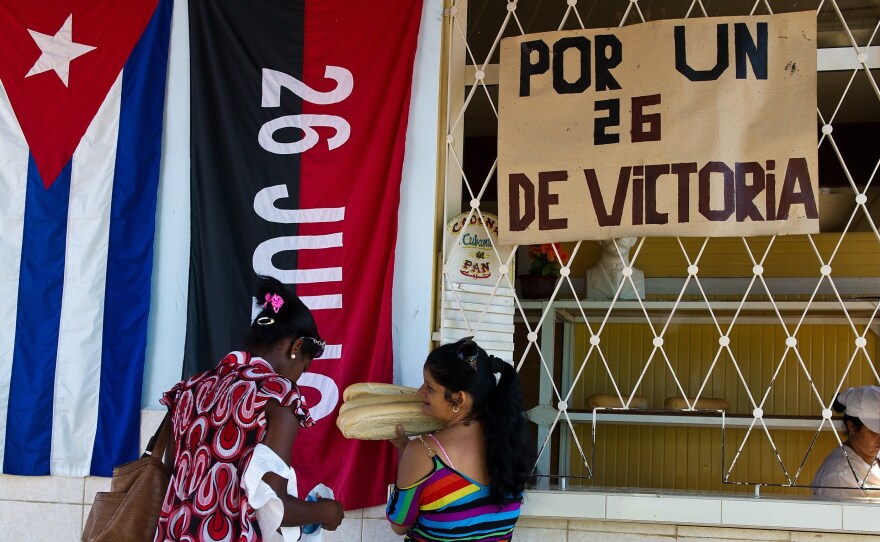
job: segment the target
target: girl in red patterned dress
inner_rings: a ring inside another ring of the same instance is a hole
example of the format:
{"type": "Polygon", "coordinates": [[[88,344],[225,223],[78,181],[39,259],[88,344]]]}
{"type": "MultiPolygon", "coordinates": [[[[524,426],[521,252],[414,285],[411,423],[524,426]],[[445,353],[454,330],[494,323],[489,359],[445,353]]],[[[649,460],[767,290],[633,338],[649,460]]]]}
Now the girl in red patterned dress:
{"type": "Polygon", "coordinates": [[[214,542],[286,542],[300,538],[299,526],[318,523],[328,530],[335,530],[344,518],[341,503],[330,499],[307,502],[296,497],[296,475],[290,465],[291,449],[299,428],[312,426],[313,422],[296,382],[314,358],[321,357],[325,343],[320,338],[313,317],[304,303],[275,279],[264,278],[256,294],[264,307],[252,324],[244,351],[232,352],[214,368],[177,384],[161,400],[172,412],[175,467],[160,516],[155,541],[214,542]]]}

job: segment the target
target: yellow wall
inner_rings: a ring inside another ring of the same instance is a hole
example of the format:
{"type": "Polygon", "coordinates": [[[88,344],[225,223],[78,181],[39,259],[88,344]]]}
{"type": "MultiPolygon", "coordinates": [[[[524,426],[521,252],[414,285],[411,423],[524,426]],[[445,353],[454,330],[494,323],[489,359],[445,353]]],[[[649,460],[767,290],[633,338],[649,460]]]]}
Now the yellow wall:
{"type": "MultiPolygon", "coordinates": [[[[747,390],[768,416],[819,416],[823,407],[809,383],[808,372],[823,403],[830,401],[841,380],[844,387],[878,382],[874,371],[880,371],[877,335],[868,332],[865,350],[857,349],[852,328],[846,324],[804,325],[797,332],[799,360],[794,351],[785,347],[786,332],[779,323],[749,324],[749,315],[743,315],[730,333],[730,349],[743,374],[739,377],[729,352],[723,349],[717,359],[719,331],[712,323],[674,323],[664,333],[664,350],[686,394],[695,396],[715,361],[702,396],[723,398],[731,403],[730,413],[750,415],[754,407],[747,390]],[[765,401],[764,396],[778,367],[777,379],[765,401]]],[[[639,426],[600,424],[597,434],[594,480],[571,480],[575,484],[606,486],[727,491],[752,491],[751,487],[724,485],[722,479],[743,439],[745,429],[728,430],[724,439],[726,465],[721,467],[721,429],[654,425],[639,426]]],[[[832,277],[867,277],[880,275],[880,242],[870,233],[848,233],[840,245],[840,234],[814,235],[815,251],[806,236],[777,237],[764,266],[766,277],[819,277],[819,254],[826,263],[832,257],[832,277]]],[[[653,334],[647,324],[608,323],[601,332],[601,348],[622,394],[632,393],[651,353],[653,334]]],[[[771,430],[771,436],[791,477],[806,459],[798,484],[808,484],[823,458],[838,441],[826,427],[808,452],[817,431],[771,430]]],[[[584,371],[572,392],[571,408],[583,410],[585,397],[594,393],[615,393],[611,381],[596,351],[587,356],[590,347],[588,329],[582,324],[574,326],[574,373],[584,363],[584,371]]],[[[784,484],[788,482],[762,428],[749,437],[730,480],[784,484]]],[[[740,238],[710,238],[699,264],[699,277],[751,277],[752,262],[740,238]]],[[[649,277],[685,277],[687,264],[676,239],[648,239],[634,264],[649,277]]],[[[635,393],[646,397],[651,408],[662,408],[665,398],[680,395],[666,360],[657,351],[635,393]]],[[[573,276],[581,276],[599,259],[597,244],[585,241],[572,269],[573,276]]],[[[759,261],[770,238],[752,238],[747,241],[759,261]]],[[[575,426],[588,455],[591,438],[589,423],[575,426]]],[[[682,239],[691,260],[696,257],[703,239],[682,239]]],[[[585,475],[576,447],[571,450],[572,475],[585,475]]],[[[765,488],[765,492],[807,493],[808,490],[765,488]]],[[[864,334],[864,323],[856,323],[857,333],[864,334]]]]}
{"type": "MultiPolygon", "coordinates": [[[[824,262],[832,259],[832,277],[851,277],[878,276],[880,272],[880,239],[872,232],[848,232],[840,243],[841,233],[828,233],[811,236],[824,262]]],[[[776,236],[764,266],[766,277],[819,277],[819,260],[807,236],[776,236]]],[[[752,273],[752,264],[742,238],[710,238],[699,263],[701,277],[750,277],[752,273]]],[[[687,261],[676,238],[647,238],[633,265],[645,272],[645,277],[686,277],[687,261]]],[[[584,276],[587,269],[599,261],[600,251],[596,242],[584,241],[571,267],[573,276],[584,276]]],[[[771,238],[767,237],[756,237],[746,239],[755,259],[760,261],[771,238]]],[[[695,260],[703,243],[704,238],[682,238],[681,241],[691,261],[695,260]]],[[[570,253],[575,243],[565,243],[570,253]]],[[[631,250],[631,256],[635,255],[636,247],[631,250]]]]}
{"type": "MultiPolygon", "coordinates": [[[[748,491],[752,489],[722,484],[721,480],[743,440],[744,429],[728,429],[725,436],[725,467],[721,469],[721,429],[665,426],[632,426],[600,424],[597,434],[595,479],[580,481],[585,485],[728,491],[748,491]]],[[[730,346],[755,401],[760,404],[777,365],[782,367],[763,407],[766,416],[820,416],[822,407],[814,394],[798,360],[791,350],[783,357],[785,335],[779,326],[737,324],[733,329],[730,346]]],[[[879,354],[877,337],[869,333],[866,353],[855,348],[851,328],[839,325],[805,325],[799,334],[801,356],[823,401],[830,401],[851,357],[854,361],[843,381],[845,387],[877,382],[869,365],[879,354]]],[[[689,324],[669,328],[664,346],[670,362],[687,394],[695,395],[705,379],[718,348],[716,329],[709,324],[689,324]]],[[[645,324],[608,324],[602,334],[602,349],[622,393],[631,393],[650,353],[652,335],[645,324]]],[[[816,430],[769,430],[791,477],[807,456],[799,484],[807,484],[825,456],[837,442],[827,425],[808,454],[816,430]]],[[[783,484],[787,481],[765,434],[759,425],[749,438],[729,480],[783,484]]],[[[717,361],[702,396],[724,398],[731,403],[730,413],[750,414],[753,407],[729,354],[725,352],[717,361]]],[[[664,358],[655,355],[636,394],[646,397],[651,408],[662,408],[665,398],[680,395],[664,358]]],[[[573,390],[571,408],[584,409],[584,398],[593,393],[613,393],[611,381],[595,350],[586,360],[585,371],[573,390]]],[[[589,344],[585,326],[575,326],[575,360],[583,363],[589,344]]],[[[582,424],[576,428],[584,447],[591,442],[590,425],[582,424]]],[[[572,448],[573,475],[584,475],[576,448],[572,448]]],[[[805,492],[801,490],[767,488],[769,492],[805,492]]]]}
{"type": "MultiPolygon", "coordinates": [[[[813,392],[795,351],[785,347],[785,334],[779,325],[751,325],[737,322],[730,334],[730,353],[724,348],[716,360],[719,334],[713,324],[686,324],[670,326],[664,338],[664,347],[669,363],[657,350],[636,393],[647,398],[651,408],[662,408],[666,397],[681,396],[672,375],[671,366],[688,396],[694,397],[709,374],[703,396],[723,398],[731,403],[731,413],[750,414],[753,408],[744,381],[755,402],[760,404],[774,374],[780,365],[779,374],[763,406],[766,415],[819,416],[822,408],[813,392]],[[743,375],[741,380],[733,362],[735,358],[743,375]],[[709,375],[713,360],[716,364],[709,375]]],[[[831,400],[851,358],[853,362],[843,382],[846,388],[876,381],[870,364],[878,360],[878,339],[869,332],[865,351],[855,347],[855,335],[846,325],[803,325],[798,334],[798,352],[823,401],[831,400]]],[[[621,393],[632,393],[653,349],[651,332],[646,324],[618,324],[608,323],[600,334],[602,350],[621,393]]],[[[614,393],[612,382],[595,349],[587,358],[589,336],[584,325],[577,325],[574,334],[574,358],[576,371],[586,359],[584,373],[575,386],[571,403],[573,408],[584,408],[584,398],[593,393],[614,393]]]]}
{"type": "MultiPolygon", "coordinates": [[[[593,479],[571,479],[570,485],[734,492],[753,492],[753,486],[722,483],[722,478],[728,471],[745,435],[745,429],[727,429],[723,440],[725,449],[724,464],[722,468],[722,438],[720,429],[688,427],[616,425],[605,424],[598,426],[593,479]]],[[[811,450],[810,445],[816,431],[776,430],[769,431],[789,474],[793,479],[805,457],[807,457],[796,485],[808,485],[825,456],[838,444],[829,429],[823,429],[811,450]]],[[[765,433],[757,428],[749,437],[729,477],[729,481],[786,484],[787,480],[765,433]]],[[[589,425],[577,425],[576,429],[586,453],[590,457],[591,434],[589,425]]],[[[801,488],[761,487],[761,493],[809,494],[810,490],[801,488]]],[[[571,447],[572,475],[583,476],[586,472],[576,448],[571,447]]]]}

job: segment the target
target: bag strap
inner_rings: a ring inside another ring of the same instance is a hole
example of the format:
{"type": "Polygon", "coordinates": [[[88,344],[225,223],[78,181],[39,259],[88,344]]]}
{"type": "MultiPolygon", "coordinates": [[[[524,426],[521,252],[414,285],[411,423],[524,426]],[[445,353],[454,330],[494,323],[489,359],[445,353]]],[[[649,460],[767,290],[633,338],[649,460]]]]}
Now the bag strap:
{"type": "MultiPolygon", "coordinates": [[[[173,424],[171,421],[171,410],[169,409],[156,431],[156,432],[151,438],[142,457],[155,456],[161,459],[168,459],[165,456],[168,449],[168,444],[171,437],[171,429],[173,424]]],[[[171,466],[173,466],[173,458],[171,458],[171,466]]]]}

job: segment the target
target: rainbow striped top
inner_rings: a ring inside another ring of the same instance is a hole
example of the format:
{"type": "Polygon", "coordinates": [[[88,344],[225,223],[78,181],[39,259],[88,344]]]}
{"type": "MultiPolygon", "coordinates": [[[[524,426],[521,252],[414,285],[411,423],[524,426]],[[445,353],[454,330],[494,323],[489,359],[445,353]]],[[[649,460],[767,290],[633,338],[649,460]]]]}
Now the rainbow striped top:
{"type": "Polygon", "coordinates": [[[433,456],[434,467],[431,472],[421,480],[409,487],[401,488],[395,486],[386,508],[386,516],[393,524],[412,527],[404,540],[422,542],[451,541],[487,542],[509,541],[520,512],[521,503],[517,501],[501,505],[489,503],[490,487],[476,482],[446,465],[438,456],[433,456]]]}

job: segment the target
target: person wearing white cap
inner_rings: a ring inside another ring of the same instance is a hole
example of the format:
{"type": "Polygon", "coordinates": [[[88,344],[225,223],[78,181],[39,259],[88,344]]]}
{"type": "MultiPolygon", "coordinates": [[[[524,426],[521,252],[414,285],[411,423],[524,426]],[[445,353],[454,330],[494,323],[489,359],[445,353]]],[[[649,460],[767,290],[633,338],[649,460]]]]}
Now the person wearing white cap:
{"type": "Polygon", "coordinates": [[[826,458],[818,470],[812,482],[814,495],[836,499],[854,499],[880,502],[880,420],[880,386],[861,386],[854,388],[850,388],[839,394],[833,405],[833,409],[844,414],[844,424],[848,437],[841,446],[834,449],[826,458]]]}

